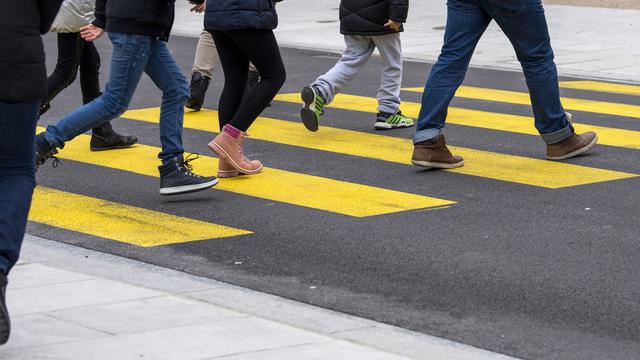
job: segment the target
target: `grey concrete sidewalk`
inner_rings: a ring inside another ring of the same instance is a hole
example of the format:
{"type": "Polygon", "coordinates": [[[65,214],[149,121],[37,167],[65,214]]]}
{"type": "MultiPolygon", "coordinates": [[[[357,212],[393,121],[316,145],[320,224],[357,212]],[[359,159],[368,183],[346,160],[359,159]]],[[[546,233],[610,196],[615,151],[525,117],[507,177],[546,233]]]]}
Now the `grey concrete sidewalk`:
{"type": "Polygon", "coordinates": [[[196,276],[35,237],[26,236],[21,262],[11,272],[7,301],[12,317],[14,331],[8,344],[0,348],[0,359],[89,359],[93,360],[164,359],[188,360],[193,359],[267,360],[271,359],[320,360],[358,359],[367,360],[431,359],[436,360],[507,360],[512,358],[464,345],[312,306],[196,276]]]}
{"type": "MultiPolygon", "coordinates": [[[[640,14],[640,10],[548,5],[546,11],[560,75],[634,82],[640,82],[640,14]]],[[[338,13],[339,0],[286,0],[278,5],[280,25],[276,32],[281,45],[332,51],[342,51],[344,44],[339,32],[338,13]]],[[[415,60],[434,61],[439,54],[444,33],[443,28],[446,22],[446,0],[411,1],[409,19],[402,37],[405,58],[415,60]]],[[[472,62],[473,66],[506,69],[521,69],[509,41],[496,25],[492,24],[478,46],[472,62]]],[[[177,9],[175,29],[177,33],[192,36],[199,36],[202,25],[202,15],[189,14],[187,2],[177,2],[177,9]]],[[[320,73],[322,69],[313,70],[320,73]]]]}

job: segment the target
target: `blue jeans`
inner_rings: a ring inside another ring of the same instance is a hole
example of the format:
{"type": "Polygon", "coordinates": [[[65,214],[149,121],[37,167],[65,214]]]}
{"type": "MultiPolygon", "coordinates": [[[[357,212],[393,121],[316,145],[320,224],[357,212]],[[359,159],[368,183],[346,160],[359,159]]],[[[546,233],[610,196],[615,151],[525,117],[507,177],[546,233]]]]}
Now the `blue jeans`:
{"type": "Polygon", "coordinates": [[[40,102],[25,102],[11,103],[0,100],[0,270],[6,275],[18,259],[23,239],[35,181],[34,137],[40,102]]]}
{"type": "Polygon", "coordinates": [[[96,126],[120,116],[126,111],[144,71],[163,93],[160,117],[160,136],[162,151],[158,156],[164,161],[184,152],[182,141],[184,106],[189,95],[189,84],[176,63],[167,46],[166,42],[146,36],[118,33],[108,33],[113,49],[108,83],[103,94],[91,102],[75,110],[55,124],[47,127],[45,137],[51,144],[61,149],[66,142],[96,126]]]}
{"type": "Polygon", "coordinates": [[[458,88],[464,80],[475,47],[491,21],[495,20],[511,42],[524,72],[529,90],[537,129],[547,144],[557,143],[571,136],[573,131],[560,101],[557,70],[555,65],[544,11],[541,0],[448,0],[448,15],[443,50],[432,70],[424,90],[414,143],[430,140],[438,136],[445,125],[448,107],[458,88]]]}

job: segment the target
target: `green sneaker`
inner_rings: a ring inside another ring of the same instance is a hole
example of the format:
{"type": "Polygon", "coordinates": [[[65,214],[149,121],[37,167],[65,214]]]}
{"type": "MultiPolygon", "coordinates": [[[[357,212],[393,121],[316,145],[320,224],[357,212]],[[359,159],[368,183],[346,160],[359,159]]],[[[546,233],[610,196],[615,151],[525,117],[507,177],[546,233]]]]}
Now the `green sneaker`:
{"type": "Polygon", "coordinates": [[[319,92],[312,86],[308,86],[303,88],[301,95],[304,105],[300,112],[301,118],[306,128],[310,131],[315,132],[318,130],[320,117],[324,114],[324,110],[325,100],[319,92]]]}
{"type": "Polygon", "coordinates": [[[380,112],[377,114],[375,126],[375,130],[383,130],[403,128],[412,127],[414,124],[414,120],[410,118],[405,116],[399,111],[395,114],[380,112]]]}

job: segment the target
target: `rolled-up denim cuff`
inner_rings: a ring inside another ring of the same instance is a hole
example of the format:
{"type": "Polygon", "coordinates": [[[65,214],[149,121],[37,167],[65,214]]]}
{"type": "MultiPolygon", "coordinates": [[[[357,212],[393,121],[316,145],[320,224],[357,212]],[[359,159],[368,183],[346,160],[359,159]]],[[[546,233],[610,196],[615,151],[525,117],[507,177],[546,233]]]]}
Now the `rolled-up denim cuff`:
{"type": "Polygon", "coordinates": [[[414,144],[429,140],[435,139],[441,132],[441,130],[436,128],[432,128],[434,129],[427,129],[419,131],[416,132],[413,137],[413,142],[414,144]]]}
{"type": "Polygon", "coordinates": [[[542,137],[546,144],[550,145],[558,143],[568,138],[572,135],[574,131],[570,123],[564,128],[556,132],[545,134],[541,134],[541,138],[542,137]]]}

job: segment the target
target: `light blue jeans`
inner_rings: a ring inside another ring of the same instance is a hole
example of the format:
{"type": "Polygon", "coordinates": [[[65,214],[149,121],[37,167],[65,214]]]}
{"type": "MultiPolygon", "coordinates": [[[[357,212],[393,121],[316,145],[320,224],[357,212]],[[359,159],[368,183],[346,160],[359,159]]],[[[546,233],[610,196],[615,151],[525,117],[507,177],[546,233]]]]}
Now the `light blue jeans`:
{"type": "Polygon", "coordinates": [[[557,143],[571,136],[573,131],[561,103],[559,93],[558,77],[543,7],[541,0],[448,0],[448,15],[443,49],[431,72],[423,93],[422,106],[418,120],[414,143],[430,140],[438,136],[445,125],[448,107],[456,91],[463,81],[476,45],[492,20],[495,20],[511,42],[523,69],[530,95],[535,119],[535,126],[547,144],[557,143]]]}
{"type": "Polygon", "coordinates": [[[103,94],[91,102],[75,110],[55,124],[47,127],[45,137],[54,146],[63,148],[65,142],[70,140],[92,128],[122,115],[127,109],[143,72],[147,73],[158,88],[163,91],[160,119],[160,136],[162,151],[158,156],[163,160],[170,159],[184,152],[182,140],[184,105],[189,95],[189,84],[177,65],[165,42],[148,36],[119,33],[108,33],[113,46],[113,50],[108,83],[103,94]]]}

